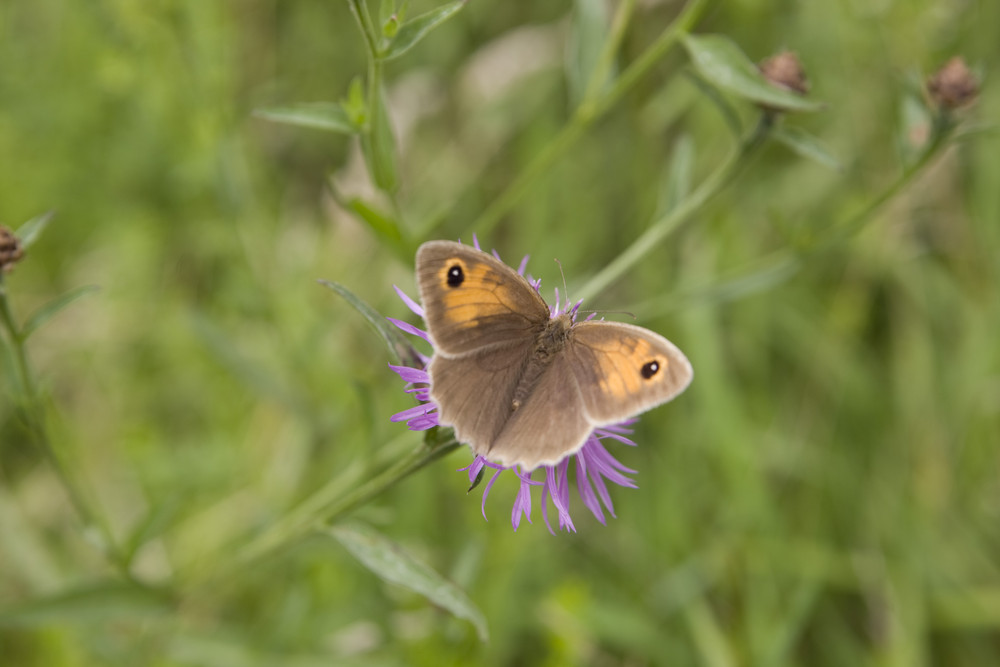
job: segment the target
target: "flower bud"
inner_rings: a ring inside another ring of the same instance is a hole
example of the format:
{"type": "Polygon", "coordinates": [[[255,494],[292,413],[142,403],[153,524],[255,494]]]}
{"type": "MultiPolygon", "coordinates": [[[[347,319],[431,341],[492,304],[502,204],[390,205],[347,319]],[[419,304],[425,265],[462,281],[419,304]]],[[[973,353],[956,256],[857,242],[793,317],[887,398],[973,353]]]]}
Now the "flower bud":
{"type": "Polygon", "coordinates": [[[5,272],[11,271],[16,263],[22,259],[24,255],[24,251],[20,241],[11,230],[0,224],[0,271],[5,272]]]}
{"type": "Polygon", "coordinates": [[[796,53],[789,51],[783,51],[762,61],[758,66],[761,73],[767,81],[776,86],[804,95],[808,92],[809,86],[801,63],[796,53]]]}
{"type": "Polygon", "coordinates": [[[974,101],[978,95],[979,89],[979,83],[960,56],[954,56],[947,63],[927,80],[927,91],[932,102],[941,109],[951,110],[966,106],[974,101]]]}

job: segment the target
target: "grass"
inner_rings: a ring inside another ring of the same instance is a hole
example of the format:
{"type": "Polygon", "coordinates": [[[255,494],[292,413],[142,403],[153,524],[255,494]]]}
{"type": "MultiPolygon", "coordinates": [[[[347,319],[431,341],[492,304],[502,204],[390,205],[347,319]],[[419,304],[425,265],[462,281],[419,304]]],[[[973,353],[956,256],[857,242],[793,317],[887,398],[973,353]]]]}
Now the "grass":
{"type": "MultiPolygon", "coordinates": [[[[399,57],[373,68],[366,56],[379,34],[363,39],[348,3],[75,3],[47,0],[0,9],[3,57],[0,69],[0,222],[13,228],[52,209],[55,215],[0,286],[16,327],[61,294],[84,291],[24,341],[0,325],[0,651],[10,665],[455,664],[982,665],[1000,660],[1000,345],[999,144],[991,123],[1000,101],[989,74],[1000,62],[993,34],[1000,8],[990,3],[688,3],[692,35],[722,34],[756,62],[785,47],[799,53],[821,111],[783,116],[754,144],[760,111],[695,68],[682,42],[664,38],[682,3],[570,3],[469,3],[399,57]],[[508,520],[517,485],[503,478],[490,493],[486,522],[460,468],[471,458],[439,433],[427,443],[387,417],[409,406],[382,341],[356,309],[315,280],[334,280],[382,314],[415,321],[391,290],[394,283],[414,296],[412,250],[423,240],[475,234],[511,262],[528,252],[546,290],[563,282],[595,309],[627,312],[677,343],[695,366],[695,382],[677,401],[643,416],[631,447],[612,451],[637,473],[638,490],[612,488],[617,517],[602,526],[574,499],[575,533],[550,536],[537,514],[514,534],[508,520]],[[351,111],[378,124],[374,77],[383,79],[392,132],[369,140],[267,121],[254,110],[342,100],[359,81],[351,111]],[[958,53],[984,82],[978,102],[943,118],[921,96],[921,81],[958,53]],[[797,131],[799,150],[819,146],[841,169],[801,156],[773,136],[797,131]]],[[[415,1],[409,19],[435,7],[415,1]]]]}

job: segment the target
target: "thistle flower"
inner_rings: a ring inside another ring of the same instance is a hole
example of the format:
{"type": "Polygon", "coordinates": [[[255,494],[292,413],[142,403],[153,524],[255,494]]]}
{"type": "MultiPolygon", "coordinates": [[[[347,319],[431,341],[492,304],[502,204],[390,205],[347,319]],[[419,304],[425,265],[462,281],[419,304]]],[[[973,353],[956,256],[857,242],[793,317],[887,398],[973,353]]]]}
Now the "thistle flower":
{"type": "MultiPolygon", "coordinates": [[[[483,489],[481,511],[486,519],[486,501],[497,479],[507,470],[518,478],[520,486],[512,507],[511,522],[516,532],[523,518],[532,523],[532,487],[541,487],[541,512],[549,531],[554,533],[549,518],[549,503],[556,508],[559,529],[576,530],[570,514],[570,468],[573,468],[577,492],[584,504],[602,524],[606,523],[605,511],[616,516],[606,482],[636,489],[634,481],[626,475],[637,473],[615,459],[604,446],[604,441],[615,441],[636,446],[628,437],[633,431],[629,427],[638,420],[632,418],[617,424],[595,428],[581,448],[553,465],[544,465],[528,472],[518,465],[507,467],[489,461],[478,454],[469,465],[458,470],[467,474],[473,489],[487,470],[493,471],[483,489]]],[[[437,407],[430,398],[430,377],[426,370],[430,358],[420,355],[421,368],[389,365],[407,385],[406,391],[418,401],[418,405],[393,415],[390,419],[395,422],[407,422],[409,430],[421,431],[440,425],[437,407]]],[[[393,324],[406,333],[417,336],[432,344],[426,331],[400,320],[388,318],[393,324]]],[[[560,304],[557,291],[555,305],[550,307],[552,317],[568,312],[575,317],[580,304],[560,304]]],[[[420,317],[424,316],[423,308],[396,286],[396,292],[409,309],[420,317]]],[[[529,258],[525,257],[517,270],[523,276],[529,258]]],[[[541,282],[536,280],[530,282],[537,292],[541,282]]],[[[478,240],[474,238],[474,246],[479,249],[478,240]]]]}

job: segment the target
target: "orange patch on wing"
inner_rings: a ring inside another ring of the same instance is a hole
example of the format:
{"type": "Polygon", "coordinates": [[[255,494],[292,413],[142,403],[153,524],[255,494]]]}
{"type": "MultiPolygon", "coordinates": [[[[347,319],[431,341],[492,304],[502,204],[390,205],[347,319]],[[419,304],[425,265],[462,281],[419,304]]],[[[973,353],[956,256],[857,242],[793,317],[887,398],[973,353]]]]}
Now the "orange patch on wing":
{"type": "Polygon", "coordinates": [[[645,383],[651,381],[642,377],[641,371],[644,365],[652,361],[659,363],[661,377],[667,377],[663,373],[668,363],[668,359],[654,353],[651,343],[639,338],[624,338],[599,348],[603,354],[597,355],[601,374],[600,386],[602,393],[615,398],[622,398],[639,394],[645,383]]]}
{"type": "Polygon", "coordinates": [[[471,328],[477,326],[481,318],[512,312],[512,307],[508,304],[511,300],[512,290],[503,284],[504,276],[485,263],[472,265],[456,257],[446,261],[438,273],[438,280],[442,288],[442,301],[445,309],[443,315],[450,323],[463,328],[471,328]],[[448,283],[448,272],[456,265],[462,269],[464,281],[458,287],[451,287],[448,283]]]}

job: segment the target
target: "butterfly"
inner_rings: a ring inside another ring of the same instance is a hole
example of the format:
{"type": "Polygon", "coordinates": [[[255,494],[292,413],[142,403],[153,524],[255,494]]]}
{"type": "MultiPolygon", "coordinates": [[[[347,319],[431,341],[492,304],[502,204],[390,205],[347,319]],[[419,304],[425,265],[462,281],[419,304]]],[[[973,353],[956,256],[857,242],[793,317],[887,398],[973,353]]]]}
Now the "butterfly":
{"type": "Polygon", "coordinates": [[[603,321],[575,321],[570,313],[552,315],[549,306],[525,278],[493,256],[457,242],[432,241],[419,246],[416,256],[416,278],[434,353],[429,363],[430,397],[438,407],[440,424],[454,427],[457,439],[470,445],[475,453],[506,466],[520,465],[525,470],[556,463],[581,449],[595,427],[617,423],[672,399],[687,387],[694,375],[689,361],[672,343],[656,333],[634,325],[603,321]]]}

